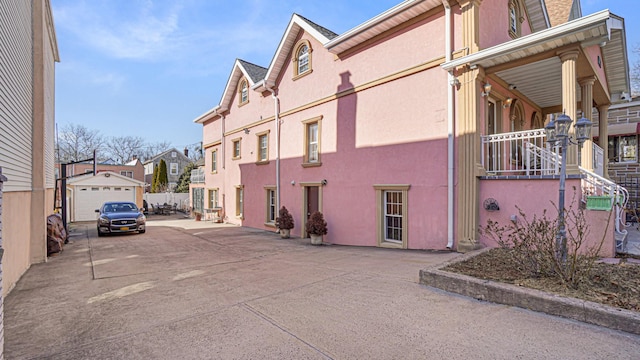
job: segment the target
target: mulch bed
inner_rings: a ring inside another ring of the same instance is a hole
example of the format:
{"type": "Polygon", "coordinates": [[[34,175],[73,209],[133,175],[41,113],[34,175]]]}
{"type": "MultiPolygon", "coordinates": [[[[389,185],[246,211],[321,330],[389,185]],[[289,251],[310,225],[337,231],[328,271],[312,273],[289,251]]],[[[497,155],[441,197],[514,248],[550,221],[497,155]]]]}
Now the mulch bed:
{"type": "Polygon", "coordinates": [[[640,264],[627,262],[627,258],[622,258],[618,264],[596,263],[594,267],[591,276],[583,280],[576,289],[568,288],[558,279],[546,277],[531,277],[526,273],[519,270],[517,265],[508,254],[509,250],[497,248],[480,254],[465,261],[450,265],[442,270],[454,272],[478,278],[517,285],[557,294],[562,296],[576,298],[634,311],[640,311],[640,264]]]}

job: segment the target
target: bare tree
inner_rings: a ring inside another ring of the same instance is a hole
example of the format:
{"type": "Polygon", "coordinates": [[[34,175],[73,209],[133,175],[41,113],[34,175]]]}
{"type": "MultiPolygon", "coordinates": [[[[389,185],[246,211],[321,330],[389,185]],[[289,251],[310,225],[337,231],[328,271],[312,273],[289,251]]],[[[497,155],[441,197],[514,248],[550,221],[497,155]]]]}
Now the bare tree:
{"type": "Polygon", "coordinates": [[[144,162],[161,153],[167,150],[171,147],[171,143],[168,141],[160,141],[162,142],[151,143],[146,145],[140,154],[138,154],[139,158],[144,162]]]}
{"type": "Polygon", "coordinates": [[[116,162],[122,164],[129,162],[133,157],[134,155],[139,156],[146,147],[146,143],[141,137],[125,136],[121,136],[119,137],[110,137],[108,141],[108,147],[107,151],[116,162]]]}
{"type": "Polygon", "coordinates": [[[89,129],[82,125],[68,124],[59,131],[57,139],[57,145],[60,162],[69,162],[82,160],[92,158],[94,149],[98,151],[98,156],[101,156],[100,151],[104,146],[105,142],[104,138],[99,131],[89,129]]]}

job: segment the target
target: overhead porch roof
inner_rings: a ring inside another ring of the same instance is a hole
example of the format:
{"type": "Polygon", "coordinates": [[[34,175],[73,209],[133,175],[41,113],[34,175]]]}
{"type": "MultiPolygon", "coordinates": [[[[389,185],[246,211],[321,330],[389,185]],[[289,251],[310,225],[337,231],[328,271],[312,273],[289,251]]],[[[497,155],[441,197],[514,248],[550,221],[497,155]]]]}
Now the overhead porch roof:
{"type": "MultiPolygon", "coordinates": [[[[597,44],[601,45],[606,77],[606,83],[594,86],[594,99],[598,104],[621,102],[621,93],[629,93],[629,72],[626,51],[626,43],[623,19],[605,10],[600,12],[568,22],[564,24],[528,35],[442,64],[445,70],[450,71],[465,65],[482,66],[487,74],[494,74],[506,84],[517,85],[517,91],[542,108],[546,108],[560,105],[562,97],[562,75],[561,62],[556,53],[573,46],[581,49],[597,44]]],[[[578,77],[595,76],[595,71],[582,51],[578,61],[578,77]]]]}

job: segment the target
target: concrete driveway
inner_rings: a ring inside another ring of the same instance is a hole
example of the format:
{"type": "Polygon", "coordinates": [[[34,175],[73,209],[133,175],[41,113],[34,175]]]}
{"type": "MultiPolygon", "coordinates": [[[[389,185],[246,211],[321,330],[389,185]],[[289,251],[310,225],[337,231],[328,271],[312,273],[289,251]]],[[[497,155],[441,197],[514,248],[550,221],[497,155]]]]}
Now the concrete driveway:
{"type": "Polygon", "coordinates": [[[419,269],[450,260],[458,254],[334,246],[315,247],[300,239],[282,239],[270,232],[170,218],[159,220],[150,219],[146,234],[97,238],[94,224],[76,225],[72,239],[63,252],[46,263],[32,266],[5,300],[5,359],[442,359],[637,359],[640,352],[640,337],[556,317],[453,295],[418,284],[419,269]]]}

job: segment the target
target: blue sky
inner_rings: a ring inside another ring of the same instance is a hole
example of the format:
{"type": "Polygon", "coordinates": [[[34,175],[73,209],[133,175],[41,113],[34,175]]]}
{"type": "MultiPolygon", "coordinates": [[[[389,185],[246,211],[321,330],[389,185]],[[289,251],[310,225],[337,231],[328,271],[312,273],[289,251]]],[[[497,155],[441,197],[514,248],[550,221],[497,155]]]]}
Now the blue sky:
{"type": "MultiPolygon", "coordinates": [[[[279,1],[247,0],[243,2],[220,0],[51,0],[61,61],[56,66],[56,120],[59,127],[70,123],[81,124],[106,136],[138,135],[150,143],[168,141],[178,148],[202,141],[202,126],[191,121],[218,103],[236,57],[267,67],[293,12],[297,13],[339,34],[354,27],[401,2],[401,0],[367,0],[279,1]]],[[[607,8],[624,18],[631,66],[639,60],[632,49],[640,45],[640,11],[635,0],[582,0],[583,16],[607,8]]]]}

